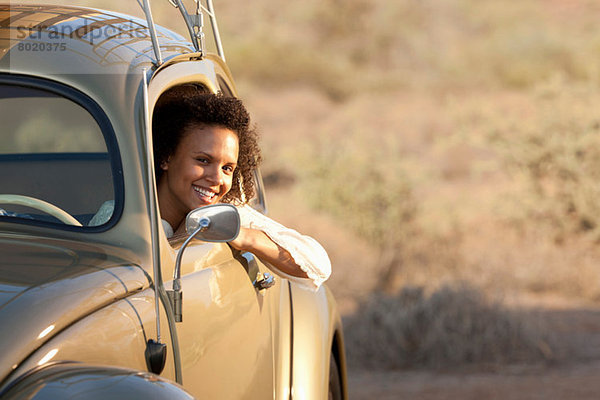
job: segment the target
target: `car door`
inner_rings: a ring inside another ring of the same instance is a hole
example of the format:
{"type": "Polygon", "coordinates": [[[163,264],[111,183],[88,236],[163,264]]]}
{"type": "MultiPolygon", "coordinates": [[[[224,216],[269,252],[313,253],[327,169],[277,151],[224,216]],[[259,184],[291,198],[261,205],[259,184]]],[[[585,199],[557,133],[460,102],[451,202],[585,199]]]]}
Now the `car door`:
{"type": "MultiPolygon", "coordinates": [[[[182,322],[177,323],[177,331],[180,350],[184,386],[197,398],[232,399],[264,399],[274,397],[274,358],[271,314],[277,305],[276,298],[280,287],[258,290],[253,284],[266,269],[248,253],[242,254],[225,243],[206,243],[195,240],[186,248],[182,258],[181,277],[183,295],[182,322]]],[[[166,245],[165,251],[171,253],[173,261],[182,241],[166,245]]],[[[166,288],[172,287],[172,277],[164,276],[166,288]]],[[[173,270],[167,266],[166,270],[173,270]]]]}

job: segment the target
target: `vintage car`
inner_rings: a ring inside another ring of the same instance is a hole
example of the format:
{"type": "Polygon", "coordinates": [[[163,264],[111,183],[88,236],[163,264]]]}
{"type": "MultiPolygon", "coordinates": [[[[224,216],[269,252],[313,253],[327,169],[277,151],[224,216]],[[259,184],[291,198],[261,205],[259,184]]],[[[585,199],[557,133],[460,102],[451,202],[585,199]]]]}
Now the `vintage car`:
{"type": "MultiPolygon", "coordinates": [[[[239,216],[234,206],[224,204],[195,209],[187,217],[187,237],[169,241],[161,227],[153,165],[151,123],[153,107],[165,90],[185,84],[200,85],[208,91],[236,97],[236,88],[225,61],[211,2],[196,6],[196,13],[188,13],[181,1],[170,1],[178,8],[190,34],[189,39],[154,24],[148,0],[138,2],[146,18],[136,18],[113,12],[64,6],[0,4],[0,399],[105,399],[109,398],[188,399],[304,399],[347,398],[343,333],[335,301],[326,286],[312,292],[271,272],[268,265],[249,253],[240,253],[226,244],[239,232],[239,216]],[[214,53],[207,52],[203,33],[204,13],[211,22],[214,53]]],[[[264,190],[257,170],[258,194],[251,202],[258,211],[266,212],[264,190]]]]}

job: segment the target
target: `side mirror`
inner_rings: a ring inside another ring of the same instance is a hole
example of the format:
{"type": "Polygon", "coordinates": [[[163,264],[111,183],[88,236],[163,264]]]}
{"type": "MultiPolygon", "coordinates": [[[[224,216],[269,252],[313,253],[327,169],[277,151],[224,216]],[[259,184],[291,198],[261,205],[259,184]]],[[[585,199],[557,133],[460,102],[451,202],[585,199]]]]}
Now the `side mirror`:
{"type": "Polygon", "coordinates": [[[238,236],[240,229],[240,217],[238,211],[233,205],[225,204],[216,204],[198,208],[187,214],[186,221],[186,231],[189,236],[182,245],[177,255],[174,274],[173,289],[167,290],[167,294],[171,303],[174,316],[176,322],[182,322],[182,294],[180,277],[181,275],[181,262],[184,251],[193,238],[197,238],[204,241],[211,242],[227,242],[233,240],[238,236]]]}
{"type": "Polygon", "coordinates": [[[239,233],[240,229],[240,219],[238,211],[233,205],[227,204],[216,204],[194,209],[186,216],[186,230],[187,234],[204,241],[211,242],[228,242],[235,239],[239,233]]]}

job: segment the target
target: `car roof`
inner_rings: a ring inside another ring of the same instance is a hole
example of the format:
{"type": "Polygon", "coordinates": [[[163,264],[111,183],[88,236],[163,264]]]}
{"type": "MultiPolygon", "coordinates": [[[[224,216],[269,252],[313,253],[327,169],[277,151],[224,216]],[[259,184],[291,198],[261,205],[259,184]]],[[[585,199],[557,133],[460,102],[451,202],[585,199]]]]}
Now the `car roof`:
{"type": "MultiPolygon", "coordinates": [[[[12,72],[19,72],[20,68],[30,70],[31,66],[22,65],[21,61],[30,60],[32,56],[40,60],[36,63],[40,73],[51,73],[55,72],[91,74],[114,73],[130,73],[137,67],[148,67],[155,61],[151,38],[146,20],[114,12],[79,7],[42,5],[18,5],[0,4],[0,60],[5,68],[8,63],[12,72]],[[31,50],[22,48],[25,43],[35,43],[49,45],[41,49],[31,50]],[[61,64],[61,70],[57,71],[53,67],[57,64],[61,64]],[[62,48],[56,44],[64,44],[62,48]]],[[[180,35],[157,25],[157,38],[165,60],[181,54],[191,53],[195,51],[192,45],[180,35]]]]}

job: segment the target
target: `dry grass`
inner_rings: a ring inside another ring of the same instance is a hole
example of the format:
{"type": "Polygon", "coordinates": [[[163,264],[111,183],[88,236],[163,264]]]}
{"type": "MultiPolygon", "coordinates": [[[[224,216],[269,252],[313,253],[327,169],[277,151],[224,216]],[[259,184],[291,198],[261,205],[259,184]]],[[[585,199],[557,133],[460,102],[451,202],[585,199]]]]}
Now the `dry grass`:
{"type": "Polygon", "coordinates": [[[391,369],[413,367],[433,367],[438,368],[471,364],[530,363],[548,362],[562,356],[553,336],[545,330],[542,321],[520,312],[507,310],[498,303],[488,299],[480,292],[468,286],[444,286],[428,294],[420,287],[406,287],[395,296],[374,296],[357,311],[345,324],[350,360],[356,366],[379,369],[391,369]]]}

